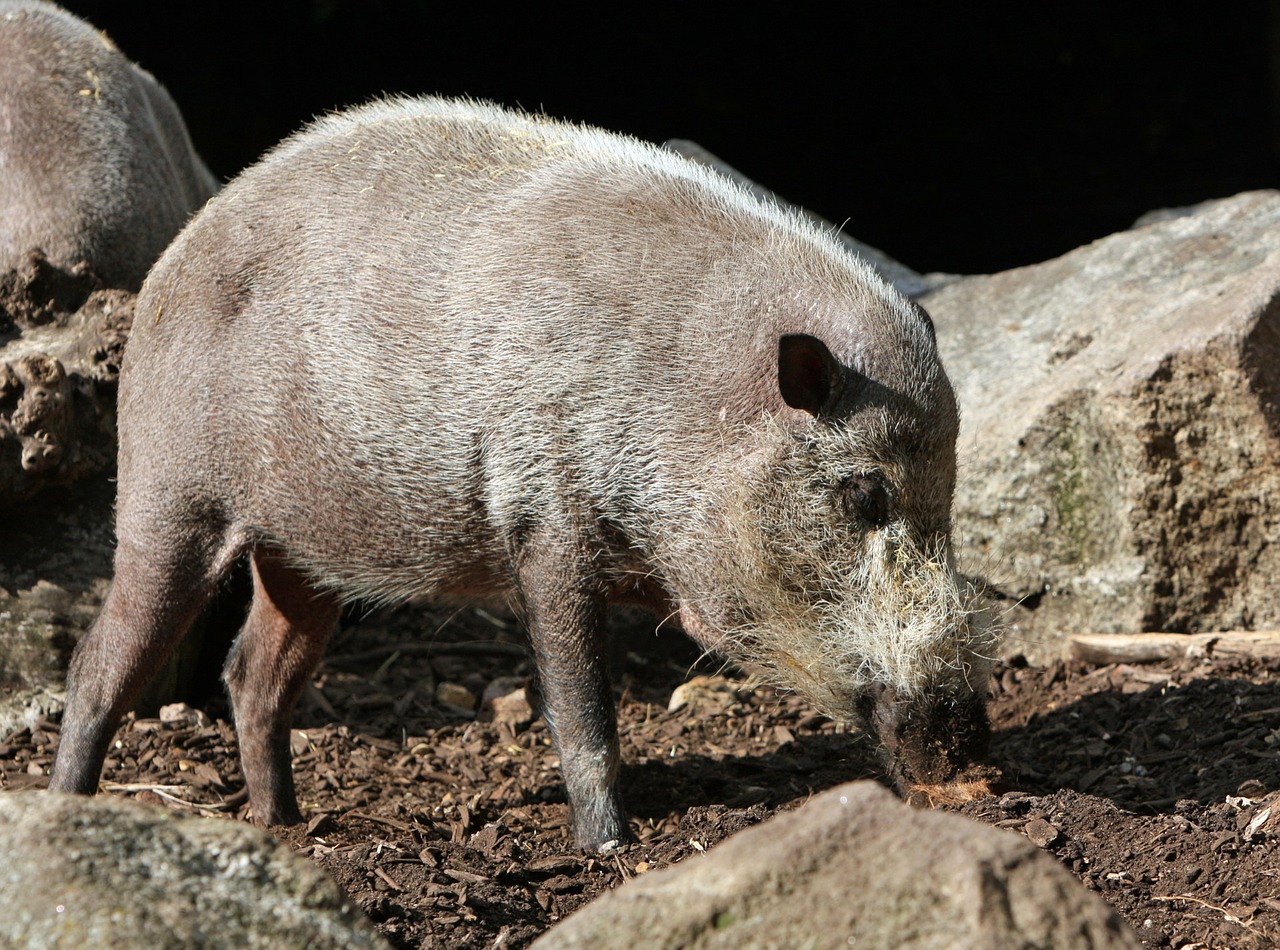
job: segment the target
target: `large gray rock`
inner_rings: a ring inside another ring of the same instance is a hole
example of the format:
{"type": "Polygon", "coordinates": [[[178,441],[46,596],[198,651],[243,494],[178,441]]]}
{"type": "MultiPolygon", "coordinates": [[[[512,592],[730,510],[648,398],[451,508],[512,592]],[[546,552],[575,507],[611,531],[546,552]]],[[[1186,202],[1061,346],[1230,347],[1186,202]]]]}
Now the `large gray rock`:
{"type": "Polygon", "coordinates": [[[995,950],[1008,947],[1127,948],[1140,946],[1137,938],[1112,909],[1082,887],[1069,873],[1023,838],[952,815],[911,809],[875,783],[856,782],[825,792],[800,809],[738,834],[706,854],[632,881],[567,918],[533,944],[541,950],[630,948],[639,944],[652,948],[875,947],[995,950]]]}
{"type": "Polygon", "coordinates": [[[1280,192],[1257,192],[1186,209],[1180,216],[1107,237],[1052,261],[989,276],[963,278],[921,298],[936,322],[943,357],[962,404],[961,471],[955,518],[966,567],[1029,608],[1014,611],[1004,650],[1043,660],[1062,652],[1062,636],[1077,631],[1207,630],[1280,625],[1280,204],[1280,192]]]}
{"type": "Polygon", "coordinates": [[[226,948],[370,948],[387,946],[368,920],[351,908],[337,887],[320,869],[262,831],[244,823],[198,818],[118,799],[63,796],[48,793],[0,793],[0,945],[29,948],[226,948]]]}

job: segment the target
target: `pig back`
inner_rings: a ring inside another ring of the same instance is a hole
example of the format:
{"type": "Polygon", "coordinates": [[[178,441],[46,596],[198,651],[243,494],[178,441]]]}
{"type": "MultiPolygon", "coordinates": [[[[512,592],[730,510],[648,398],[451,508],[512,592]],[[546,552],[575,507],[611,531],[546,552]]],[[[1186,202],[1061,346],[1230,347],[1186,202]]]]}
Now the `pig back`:
{"type": "Polygon", "coordinates": [[[835,352],[867,364],[866,330],[849,316],[895,310],[893,296],[813,230],[683,160],[629,139],[467,103],[399,99],[322,121],[281,146],[227,187],[174,243],[144,286],[121,390],[122,495],[129,467],[148,465],[152,480],[192,486],[252,536],[276,539],[326,583],[354,595],[385,597],[506,592],[512,545],[536,526],[590,539],[603,567],[666,562],[679,547],[679,526],[703,523],[723,474],[753,449],[742,429],[781,409],[774,376],[778,333],[821,331],[835,352]],[[159,445],[167,452],[162,472],[153,463],[159,445]]]}

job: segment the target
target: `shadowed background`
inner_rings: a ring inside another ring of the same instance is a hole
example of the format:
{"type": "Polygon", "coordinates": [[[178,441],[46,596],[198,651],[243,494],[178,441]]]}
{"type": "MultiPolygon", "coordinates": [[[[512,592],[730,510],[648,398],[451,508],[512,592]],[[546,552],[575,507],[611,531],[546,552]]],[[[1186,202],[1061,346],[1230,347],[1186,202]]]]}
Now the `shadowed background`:
{"type": "Polygon", "coordinates": [[[649,140],[690,137],[789,199],[806,205],[921,271],[985,272],[1041,261],[1129,224],[1144,211],[1276,185],[1280,131],[1275,68],[1279,2],[1123,4],[1092,2],[1038,9],[1021,20],[932,3],[781,5],[763,20],[717,4],[670,14],[660,7],[524,5],[512,8],[406,0],[299,0],[295,2],[194,4],[152,0],[70,0],[64,5],[109,32],[126,54],[156,74],[178,100],[198,149],[218,175],[228,178],[311,116],[385,92],[468,94],[625,131],[649,140]]]}

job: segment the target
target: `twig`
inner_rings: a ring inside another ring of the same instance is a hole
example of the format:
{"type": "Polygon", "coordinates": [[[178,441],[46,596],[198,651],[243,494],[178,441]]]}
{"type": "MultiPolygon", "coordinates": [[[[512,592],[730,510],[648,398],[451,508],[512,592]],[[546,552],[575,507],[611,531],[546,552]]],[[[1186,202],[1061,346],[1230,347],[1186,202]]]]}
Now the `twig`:
{"type": "Polygon", "coordinates": [[[151,791],[158,794],[164,791],[169,792],[183,789],[188,786],[178,785],[165,785],[142,783],[119,783],[103,782],[100,787],[105,791],[118,792],[128,792],[151,791]]]}
{"type": "Polygon", "coordinates": [[[630,880],[634,878],[635,874],[628,869],[622,862],[618,851],[614,851],[613,856],[620,875],[624,881],[630,880]]]}
{"type": "Polygon", "coordinates": [[[476,615],[485,620],[494,626],[504,630],[512,628],[512,623],[496,616],[482,608],[476,607],[472,609],[476,615]]]}
{"type": "Polygon", "coordinates": [[[1164,633],[1114,634],[1080,633],[1068,637],[1073,658],[1095,664],[1122,663],[1140,663],[1187,657],[1193,658],[1206,655],[1272,657],[1280,655],[1280,630],[1232,631],[1196,634],[1164,633]]]}
{"type": "Polygon", "coordinates": [[[1194,903],[1222,914],[1225,919],[1251,930],[1255,929],[1251,924],[1230,913],[1226,909],[1190,895],[1172,895],[1168,896],[1152,896],[1153,900],[1162,902],[1185,901],[1194,903]]]}
{"type": "Polygon", "coordinates": [[[372,676],[373,680],[380,680],[390,666],[391,667],[399,658],[402,654],[402,651],[396,650],[386,657],[372,676]]]}
{"type": "Polygon", "coordinates": [[[411,655],[472,656],[481,655],[504,656],[522,658],[529,656],[523,645],[498,641],[466,641],[457,643],[443,642],[430,643],[410,642],[388,645],[354,653],[341,654],[327,657],[326,662],[330,664],[357,664],[383,660],[396,653],[411,655]]]}
{"type": "Polygon", "coordinates": [[[149,792],[166,801],[179,806],[203,811],[220,812],[227,811],[237,807],[247,798],[247,793],[238,793],[220,803],[211,803],[193,802],[171,793],[187,787],[180,785],[165,785],[141,783],[114,783],[104,782],[101,786],[105,791],[130,793],[141,792],[149,792]]]}

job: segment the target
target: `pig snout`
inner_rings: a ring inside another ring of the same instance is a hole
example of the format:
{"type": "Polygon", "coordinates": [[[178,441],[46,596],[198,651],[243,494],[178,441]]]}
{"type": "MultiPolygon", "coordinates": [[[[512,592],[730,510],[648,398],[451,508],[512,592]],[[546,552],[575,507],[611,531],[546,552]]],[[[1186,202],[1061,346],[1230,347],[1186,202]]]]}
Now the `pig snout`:
{"type": "Polygon", "coordinates": [[[966,693],[910,694],[886,685],[873,685],[863,693],[858,704],[864,728],[878,740],[885,756],[888,774],[899,793],[909,797],[918,787],[939,785],[954,781],[963,771],[985,759],[990,739],[990,728],[985,696],[977,692],[966,693]]]}

